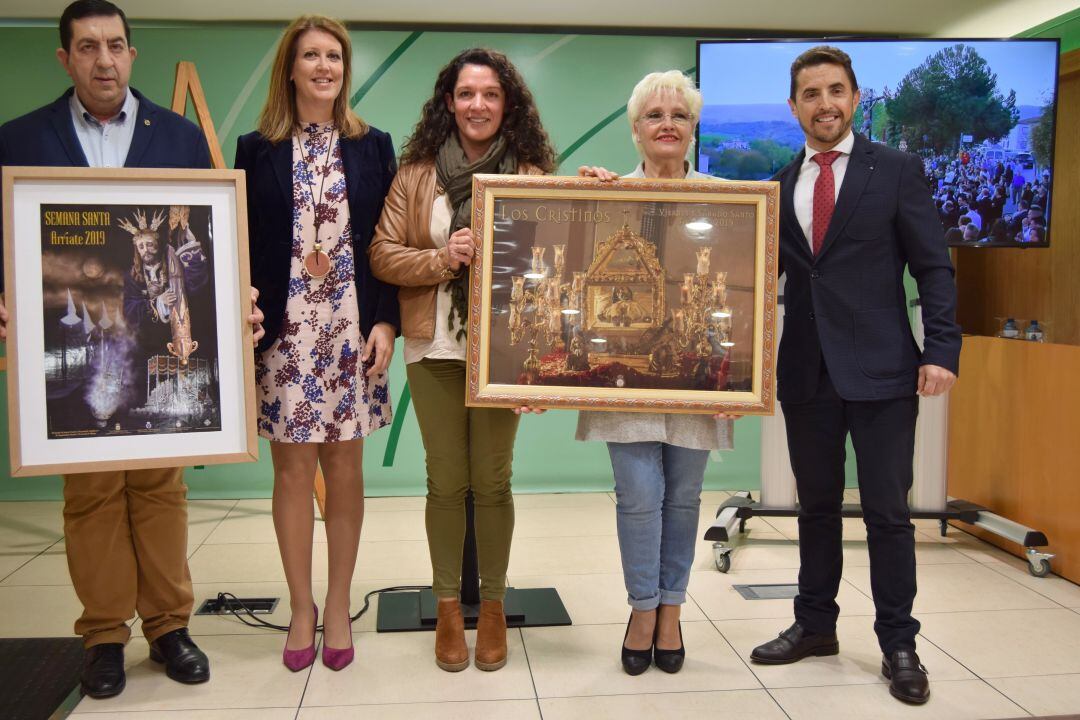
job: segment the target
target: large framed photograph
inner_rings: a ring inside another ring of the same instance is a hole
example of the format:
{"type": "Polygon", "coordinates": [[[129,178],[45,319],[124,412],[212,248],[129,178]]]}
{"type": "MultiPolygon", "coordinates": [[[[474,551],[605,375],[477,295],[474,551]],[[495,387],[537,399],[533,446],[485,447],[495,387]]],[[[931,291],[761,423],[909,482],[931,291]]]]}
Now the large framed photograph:
{"type": "Polygon", "coordinates": [[[773,406],[779,184],[772,182],[724,182],[628,179],[607,183],[585,178],[493,175],[474,176],[473,231],[479,247],[471,270],[467,405],[677,412],[770,414],[773,406]]]}
{"type": "Polygon", "coordinates": [[[11,475],[16,476],[193,465],[257,460],[252,337],[246,318],[250,311],[245,182],[241,171],[6,167],[3,172],[5,301],[10,315],[7,359],[11,475]]]}

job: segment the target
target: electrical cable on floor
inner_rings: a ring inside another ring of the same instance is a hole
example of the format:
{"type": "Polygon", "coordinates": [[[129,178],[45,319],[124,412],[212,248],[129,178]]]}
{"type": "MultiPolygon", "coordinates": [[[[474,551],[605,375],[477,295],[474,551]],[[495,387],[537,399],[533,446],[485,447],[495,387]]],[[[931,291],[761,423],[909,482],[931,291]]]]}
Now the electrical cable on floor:
{"type": "MultiPolygon", "coordinates": [[[[242,623],[251,627],[264,627],[281,631],[287,632],[290,627],[273,624],[261,619],[236,596],[228,592],[219,592],[216,599],[219,606],[225,608],[242,623]],[[240,607],[227,607],[226,602],[232,600],[231,605],[237,605],[240,607]],[[242,612],[256,622],[251,622],[243,616],[242,612]]],[[[363,604],[360,610],[350,618],[350,623],[354,622],[367,612],[370,606],[370,599],[373,595],[391,592],[431,590],[431,585],[412,585],[410,586],[395,586],[373,590],[365,594],[363,604]]],[[[323,626],[318,624],[316,631],[322,630],[323,626]]]]}

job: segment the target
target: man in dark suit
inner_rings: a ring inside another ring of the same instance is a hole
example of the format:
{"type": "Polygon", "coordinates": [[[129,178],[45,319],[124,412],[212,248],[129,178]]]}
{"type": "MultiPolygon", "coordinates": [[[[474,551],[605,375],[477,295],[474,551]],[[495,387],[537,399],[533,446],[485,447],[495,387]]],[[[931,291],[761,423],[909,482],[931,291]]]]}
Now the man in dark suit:
{"type": "Polygon", "coordinates": [[[842,573],[841,517],[846,437],[850,433],[858,462],[858,477],[871,561],[871,585],[876,608],[875,629],[883,655],[882,670],[895,697],[918,704],[929,698],[928,679],[914,648],[920,625],[910,614],[916,592],[914,532],[906,497],[911,486],[918,397],[944,394],[956,379],[961,340],[954,318],[956,291],[940,221],[919,158],[872,142],[850,131],[860,94],[848,55],[825,45],[803,52],[792,65],[789,105],[805,133],[806,148],[777,176],[781,183],[781,272],[786,273],[785,324],[778,357],[778,395],[783,408],[799,499],[800,572],[794,624],[776,639],[754,649],[751,659],[766,664],[792,663],[809,655],[831,655],[839,652],[835,628],[839,609],[835,601],[842,573]],[[903,280],[905,265],[918,284],[925,328],[925,348],[920,354],[909,325],[903,280]]]}
{"type": "MultiPolygon", "coordinates": [[[[64,476],[64,524],[67,558],[73,586],[85,609],[74,630],[84,638],[85,649],[82,690],[92,697],[110,697],[122,691],[125,684],[123,649],[131,634],[126,622],[138,612],[153,661],[164,663],[168,677],[187,684],[209,680],[208,659],[190,638],[187,627],[194,599],[187,559],[187,512],[183,468],[73,474],[64,476]]],[[[203,133],[189,121],[151,102],[128,84],[136,49],[130,46],[130,29],[123,11],[106,0],[78,0],[67,7],[59,20],[61,47],[55,53],[74,85],[55,102],[0,126],[0,165],[210,168],[210,155],[203,133]]],[[[8,313],[0,300],[0,340],[5,339],[8,313]]],[[[256,327],[256,340],[261,334],[257,307],[249,319],[256,327]]]]}

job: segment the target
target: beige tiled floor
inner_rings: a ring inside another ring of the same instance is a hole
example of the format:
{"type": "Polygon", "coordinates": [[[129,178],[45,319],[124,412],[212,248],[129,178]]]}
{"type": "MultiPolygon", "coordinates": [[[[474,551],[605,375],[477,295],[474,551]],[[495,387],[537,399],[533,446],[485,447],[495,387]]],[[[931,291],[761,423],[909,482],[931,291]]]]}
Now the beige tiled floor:
{"type": "MultiPolygon", "coordinates": [[[[432,660],[432,635],[428,633],[365,633],[355,639],[357,650],[356,662],[345,672],[333,672],[317,662],[312,668],[303,700],[304,706],[330,706],[351,705],[411,703],[444,703],[459,700],[535,700],[535,693],[521,633],[516,629],[508,632],[508,664],[496,674],[482,672],[472,665],[460,673],[447,673],[437,668],[432,660]]],[[[465,633],[471,649],[475,640],[475,632],[465,633]]]]}
{"type": "Polygon", "coordinates": [[[779,689],[772,691],[772,695],[792,720],[819,720],[824,717],[833,720],[887,720],[913,718],[931,718],[945,720],[986,720],[992,718],[1012,718],[1027,715],[1022,708],[983,681],[977,680],[934,681],[931,699],[926,705],[918,707],[909,706],[892,699],[883,685],[829,686],[779,689]]]}
{"type": "Polygon", "coordinates": [[[1080,674],[1065,674],[1036,677],[1021,677],[990,679],[990,684],[1033,714],[1046,716],[1076,714],[1076,710],[1080,705],[1080,674]]]}
{"type": "Polygon", "coordinates": [[[684,643],[690,649],[684,669],[673,676],[659,672],[647,672],[635,678],[622,673],[619,663],[618,648],[624,636],[625,624],[596,625],[548,628],[527,628],[523,632],[536,693],[541,698],[642,693],[745,689],[756,689],[762,687],[743,660],[709,621],[683,622],[684,643]]]}
{"type": "Polygon", "coordinates": [[[300,720],[379,720],[542,720],[536,699],[524,700],[464,701],[429,703],[392,704],[355,706],[312,707],[303,706],[296,717],[300,720]]]}
{"type": "MultiPolygon", "coordinates": [[[[747,601],[734,589],[733,585],[752,584],[797,584],[798,569],[742,569],[723,574],[710,567],[692,573],[688,592],[695,602],[711,620],[718,621],[766,618],[787,619],[792,615],[792,600],[778,599],[747,601]]],[[[874,608],[872,600],[847,581],[842,581],[837,599],[842,616],[853,615],[873,616],[874,608]]]]}
{"type": "Polygon", "coordinates": [[[67,567],[64,541],[57,542],[22,564],[0,581],[0,586],[61,586],[70,585],[70,577],[67,567]]]}
{"type": "MultiPolygon", "coordinates": [[[[989,610],[1032,609],[1060,607],[1056,602],[983,565],[971,562],[964,564],[936,565],[919,564],[917,577],[918,589],[915,605],[915,614],[989,610]]],[[[865,594],[870,595],[870,567],[855,567],[845,570],[845,578],[865,594]]]]}
{"type": "MultiPolygon", "coordinates": [[[[336,720],[355,717],[376,720],[593,720],[734,715],[751,718],[987,718],[1080,713],[1080,587],[1059,577],[1032,578],[1024,562],[955,529],[942,539],[934,522],[916,522],[920,588],[915,611],[923,627],[918,650],[931,673],[933,694],[929,705],[915,709],[891,699],[880,673],[862,521],[844,521],[845,569],[839,595],[841,655],[780,667],[752,666],[746,657],[753,646],[772,637],[792,621],[790,600],[746,601],[733,589],[736,583],[796,583],[799,563],[796,522],[791,518],[752,519],[735,547],[731,573],[716,572],[710,543],[700,542],[682,617],[688,656],[683,672],[669,676],[654,669],[635,679],[621,673],[617,655],[627,616],[611,493],[518,496],[516,531],[509,578],[514,587],[557,587],[575,623],[572,627],[511,630],[509,665],[498,673],[444,673],[431,662],[431,633],[375,634],[376,605],[353,626],[358,660],[337,674],[320,665],[294,675],[280,666],[282,635],[218,617],[194,617],[190,630],[211,657],[213,679],[205,685],[190,687],[171,682],[148,657],[137,620],[127,654],[129,677],[126,692],[109,701],[83,700],[74,712],[127,720],[336,720]]],[[[67,576],[60,503],[0,503],[0,637],[69,635],[80,606],[67,576]]],[[[288,623],[288,604],[268,500],[192,501],[188,552],[198,601],[222,592],[283,598],[271,622],[288,623]]],[[[352,596],[357,609],[367,591],[387,586],[423,583],[430,577],[421,498],[370,498],[352,596]]],[[[326,589],[326,545],[321,522],[314,531],[314,592],[320,601],[326,589]]],[[[703,533],[728,493],[712,492],[703,495],[700,526],[703,533]]]]}
{"type": "Polygon", "coordinates": [[[982,678],[992,678],[1051,675],[1080,673],[1080,615],[1062,607],[1036,610],[1014,610],[938,613],[921,615],[922,634],[936,645],[947,648],[952,656],[982,678]]]}
{"type": "Polygon", "coordinates": [[[787,716],[765,690],[733,690],[677,693],[668,692],[625,695],[594,696],[541,699],[540,706],[544,720],[623,720],[629,718],[645,718],[658,720],[662,718],[705,718],[724,717],[760,720],[782,720],[787,716]]]}

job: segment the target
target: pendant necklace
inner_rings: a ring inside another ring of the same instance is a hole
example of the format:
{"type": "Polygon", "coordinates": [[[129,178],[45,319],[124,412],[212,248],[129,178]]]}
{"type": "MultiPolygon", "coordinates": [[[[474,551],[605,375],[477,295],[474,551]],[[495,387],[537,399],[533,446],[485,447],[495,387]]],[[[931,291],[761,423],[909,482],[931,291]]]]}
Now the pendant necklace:
{"type": "MultiPolygon", "coordinates": [[[[319,238],[319,233],[322,223],[318,208],[324,201],[324,191],[325,179],[329,172],[329,165],[336,128],[332,128],[328,144],[320,185],[318,203],[316,200],[309,172],[307,183],[312,202],[313,222],[315,229],[315,240],[313,249],[304,257],[303,264],[305,270],[312,279],[320,279],[326,276],[330,269],[330,260],[327,254],[323,251],[319,238]]],[[[297,139],[303,155],[307,161],[307,154],[303,152],[304,145],[299,133],[297,139]]],[[[310,163],[307,164],[310,171],[310,163]]]]}

